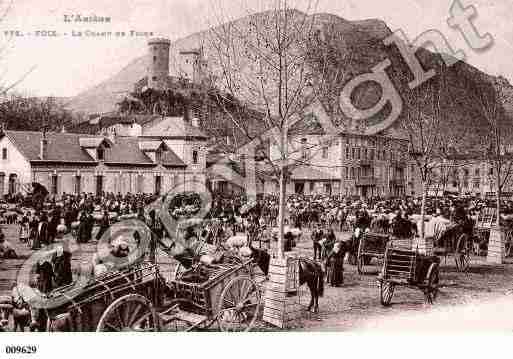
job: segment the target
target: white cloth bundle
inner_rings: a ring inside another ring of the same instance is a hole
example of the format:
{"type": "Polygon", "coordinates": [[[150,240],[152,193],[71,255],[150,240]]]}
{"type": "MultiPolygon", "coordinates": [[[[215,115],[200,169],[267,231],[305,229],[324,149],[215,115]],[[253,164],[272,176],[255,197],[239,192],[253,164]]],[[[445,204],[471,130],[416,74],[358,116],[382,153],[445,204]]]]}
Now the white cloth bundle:
{"type": "Polygon", "coordinates": [[[247,245],[248,240],[247,236],[233,236],[229,238],[226,243],[230,248],[239,248],[247,245]]]}

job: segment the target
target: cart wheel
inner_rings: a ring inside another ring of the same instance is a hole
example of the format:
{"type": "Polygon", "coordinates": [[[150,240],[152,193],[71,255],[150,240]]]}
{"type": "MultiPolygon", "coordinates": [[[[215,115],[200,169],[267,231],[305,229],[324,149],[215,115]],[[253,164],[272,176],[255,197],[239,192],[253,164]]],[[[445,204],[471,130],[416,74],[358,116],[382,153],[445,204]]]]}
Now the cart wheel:
{"type": "Polygon", "coordinates": [[[186,268],[180,263],[178,263],[174,270],[173,275],[173,280],[180,280],[183,274],[186,270],[186,268]]]}
{"type": "Polygon", "coordinates": [[[437,263],[432,263],[428,271],[427,281],[427,285],[425,289],[425,300],[427,304],[433,304],[437,297],[439,290],[439,267],[437,263]]]}
{"type": "Polygon", "coordinates": [[[384,281],[380,281],[380,296],[381,304],[384,306],[389,306],[391,302],[392,298],[394,294],[395,285],[392,283],[384,281]]]}
{"type": "Polygon", "coordinates": [[[217,318],[219,325],[220,331],[248,331],[252,329],[256,320],[261,302],[260,292],[255,282],[250,277],[244,276],[239,276],[230,281],[223,290],[221,294],[217,312],[217,318]]]}
{"type": "Polygon", "coordinates": [[[134,331],[152,332],[159,331],[160,327],[156,312],[149,300],[138,294],[130,294],[119,298],[110,304],[103,313],[98,323],[96,330],[98,332],[111,332],[134,331]]]}
{"type": "Polygon", "coordinates": [[[455,249],[454,256],[457,270],[461,272],[465,272],[469,269],[471,260],[472,244],[470,239],[468,235],[462,234],[457,241],[457,245],[455,249]]]}
{"type": "Polygon", "coordinates": [[[361,239],[358,247],[357,260],[357,269],[359,274],[365,274],[365,271],[366,259],[363,253],[363,246],[364,241],[365,240],[361,239]]]}

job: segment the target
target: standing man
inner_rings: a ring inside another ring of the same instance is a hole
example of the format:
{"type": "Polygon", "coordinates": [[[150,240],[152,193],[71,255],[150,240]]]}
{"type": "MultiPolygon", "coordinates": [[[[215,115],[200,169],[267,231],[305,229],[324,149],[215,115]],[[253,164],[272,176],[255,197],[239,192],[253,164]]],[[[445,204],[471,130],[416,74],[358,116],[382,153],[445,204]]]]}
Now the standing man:
{"type": "Polygon", "coordinates": [[[321,240],[323,235],[323,232],[320,224],[317,224],[316,228],[314,228],[311,235],[313,243],[314,257],[313,259],[316,260],[318,259],[321,260],[321,253],[322,249],[320,243],[321,240]]]}

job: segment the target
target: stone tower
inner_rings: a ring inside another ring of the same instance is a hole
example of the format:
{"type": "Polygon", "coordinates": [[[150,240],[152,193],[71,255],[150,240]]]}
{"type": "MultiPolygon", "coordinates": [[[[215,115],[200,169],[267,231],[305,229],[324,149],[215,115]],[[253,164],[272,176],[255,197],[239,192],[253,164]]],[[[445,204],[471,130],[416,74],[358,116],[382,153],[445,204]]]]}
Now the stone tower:
{"type": "Polygon", "coordinates": [[[185,78],[195,84],[200,84],[204,81],[206,72],[208,71],[208,64],[204,56],[202,47],[198,49],[195,49],[180,51],[180,74],[185,78]]]}
{"type": "Polygon", "coordinates": [[[160,38],[150,39],[148,43],[149,54],[148,71],[148,87],[153,89],[162,90],[167,88],[169,73],[169,60],[170,42],[168,39],[160,38]]]}

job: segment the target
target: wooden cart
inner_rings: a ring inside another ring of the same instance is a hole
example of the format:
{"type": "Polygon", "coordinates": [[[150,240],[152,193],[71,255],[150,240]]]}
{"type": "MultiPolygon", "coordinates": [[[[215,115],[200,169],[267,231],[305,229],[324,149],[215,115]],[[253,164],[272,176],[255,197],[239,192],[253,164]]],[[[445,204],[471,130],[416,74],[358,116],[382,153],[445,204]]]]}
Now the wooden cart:
{"type": "Polygon", "coordinates": [[[47,317],[47,331],[76,331],[80,332],[95,331],[156,331],[160,330],[158,316],[155,308],[159,303],[159,293],[163,284],[157,266],[149,263],[140,263],[122,271],[115,271],[96,277],[83,287],[65,286],[53,291],[48,295],[48,299],[54,303],[62,303],[50,309],[40,309],[41,313],[40,317],[47,317]]]}
{"type": "Polygon", "coordinates": [[[426,303],[432,304],[436,298],[438,293],[439,279],[439,265],[440,259],[436,256],[429,256],[423,255],[414,250],[400,249],[390,245],[385,252],[384,261],[381,273],[379,276],[380,292],[380,300],[382,305],[386,306],[390,305],[394,292],[395,286],[403,286],[421,289],[424,293],[426,303]]]}
{"type": "Polygon", "coordinates": [[[201,265],[201,269],[208,272],[208,280],[200,283],[183,280],[200,267],[195,267],[183,273],[180,279],[173,279],[167,284],[174,297],[167,305],[168,309],[161,313],[163,325],[169,330],[183,330],[187,331],[210,328],[213,323],[217,322],[221,331],[250,331],[255,324],[261,304],[261,296],[259,288],[253,277],[253,260],[246,260],[237,265],[230,264],[226,265],[201,265]]]}
{"type": "Polygon", "coordinates": [[[359,274],[363,274],[367,273],[366,268],[371,262],[372,258],[375,258],[379,260],[383,259],[386,251],[387,244],[390,238],[389,235],[378,233],[372,233],[368,232],[363,235],[359,242],[358,250],[357,255],[357,268],[359,274]]]}
{"type": "Polygon", "coordinates": [[[493,224],[496,223],[497,216],[496,209],[489,207],[484,207],[479,213],[477,217],[475,228],[475,232],[477,239],[475,246],[474,252],[480,256],[482,249],[487,248],[490,234],[490,230],[493,224]]]}
{"type": "Polygon", "coordinates": [[[450,224],[446,229],[435,228],[435,231],[433,241],[433,250],[435,255],[446,258],[450,255],[453,256],[457,270],[461,272],[465,272],[470,268],[473,249],[473,244],[474,240],[473,235],[466,232],[462,224],[450,224]]]}
{"type": "Polygon", "coordinates": [[[218,323],[220,331],[248,331],[254,326],[261,304],[260,290],[253,278],[253,261],[249,259],[241,262],[216,265],[196,265],[190,270],[184,272],[181,278],[185,278],[186,273],[200,269],[208,272],[208,279],[199,283],[175,279],[168,282],[159,274],[159,266],[145,262],[132,266],[126,270],[107,273],[96,278],[83,287],[68,286],[60,288],[50,293],[48,297],[54,303],[62,303],[49,309],[40,309],[40,318],[45,318],[47,331],[145,331],[177,330],[186,331],[209,328],[212,324],[218,323]]]}

